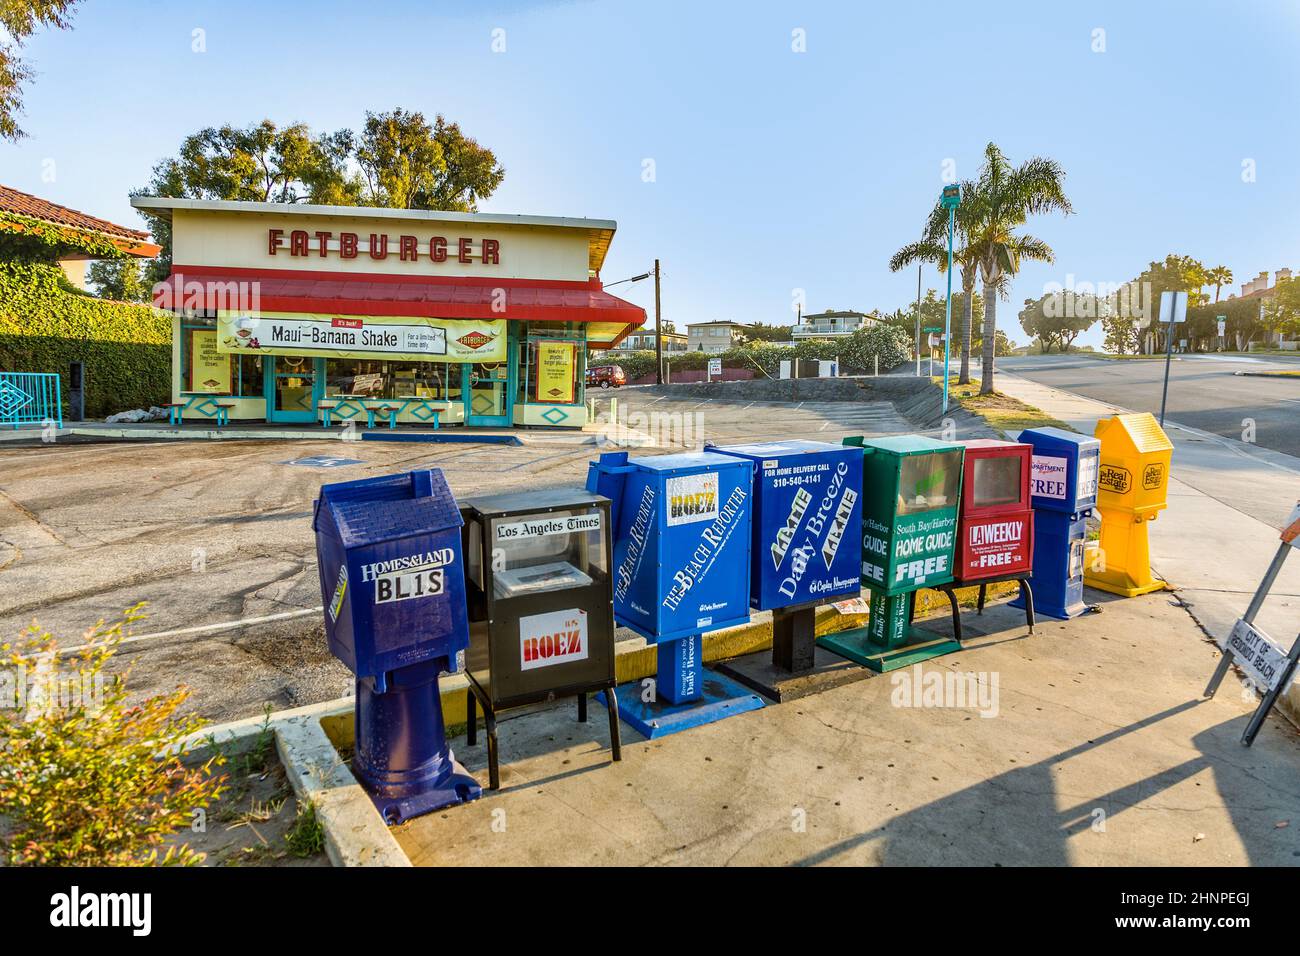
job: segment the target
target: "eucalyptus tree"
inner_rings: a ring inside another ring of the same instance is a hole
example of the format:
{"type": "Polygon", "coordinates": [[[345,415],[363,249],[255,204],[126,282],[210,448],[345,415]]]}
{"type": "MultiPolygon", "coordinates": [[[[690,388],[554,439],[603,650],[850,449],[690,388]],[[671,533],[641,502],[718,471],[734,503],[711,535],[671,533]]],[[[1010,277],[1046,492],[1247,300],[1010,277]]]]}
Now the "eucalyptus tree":
{"type": "Polygon", "coordinates": [[[989,143],[984,152],[984,161],[974,187],[969,194],[963,189],[962,206],[967,208],[969,254],[978,267],[984,287],[984,329],[981,360],[982,370],[980,394],[992,393],[997,299],[1008,295],[1010,282],[1025,260],[1052,263],[1055,259],[1054,251],[1043,240],[1017,232],[1031,215],[1059,212],[1067,215],[1074,210],[1063,190],[1064,169],[1054,159],[1034,157],[1015,167],[995,144],[989,143]]]}

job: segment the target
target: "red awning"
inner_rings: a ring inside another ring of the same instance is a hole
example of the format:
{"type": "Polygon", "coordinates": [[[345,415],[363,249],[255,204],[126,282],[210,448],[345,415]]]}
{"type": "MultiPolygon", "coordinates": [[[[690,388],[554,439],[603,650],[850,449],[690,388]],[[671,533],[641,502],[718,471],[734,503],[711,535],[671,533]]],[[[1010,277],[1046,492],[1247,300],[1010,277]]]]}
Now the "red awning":
{"type": "Polygon", "coordinates": [[[255,283],[258,307],[263,311],[351,315],[364,315],[597,323],[624,326],[622,331],[605,342],[592,342],[593,347],[610,347],[647,320],[644,309],[603,291],[597,278],[585,283],[550,280],[497,279],[489,277],[422,277],[285,270],[267,270],[174,265],[169,279],[154,291],[156,305],[193,303],[197,288],[192,283],[255,283]]]}

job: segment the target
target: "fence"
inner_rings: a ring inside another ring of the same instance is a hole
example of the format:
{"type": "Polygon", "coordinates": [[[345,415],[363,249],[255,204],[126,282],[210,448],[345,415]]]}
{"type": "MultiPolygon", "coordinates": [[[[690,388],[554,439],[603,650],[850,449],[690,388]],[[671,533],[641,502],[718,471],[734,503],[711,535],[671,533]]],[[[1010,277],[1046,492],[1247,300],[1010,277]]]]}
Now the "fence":
{"type": "Polygon", "coordinates": [[[42,426],[51,423],[62,429],[61,388],[59,375],[50,373],[0,372],[0,426],[11,426],[15,429],[25,425],[37,425],[42,426]]]}

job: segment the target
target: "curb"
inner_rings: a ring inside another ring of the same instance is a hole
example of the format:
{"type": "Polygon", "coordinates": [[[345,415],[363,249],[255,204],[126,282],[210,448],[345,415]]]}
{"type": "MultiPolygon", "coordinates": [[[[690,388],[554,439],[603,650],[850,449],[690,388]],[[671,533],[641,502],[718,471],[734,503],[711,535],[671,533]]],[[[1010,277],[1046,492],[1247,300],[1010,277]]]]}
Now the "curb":
{"type": "MultiPolygon", "coordinates": [[[[249,745],[266,726],[274,733],[277,753],[299,801],[313,804],[325,834],[327,856],[336,867],[394,866],[407,867],[412,865],[340,754],[355,743],[352,696],[262,716],[251,717],[202,730],[188,741],[198,751],[211,741],[236,750],[249,745]]],[[[704,661],[711,662],[771,648],[771,613],[765,613],[747,624],[709,634],[702,640],[704,661]]],[[[657,666],[656,649],[639,639],[620,641],[616,646],[615,670],[619,684],[654,675],[657,666]]],[[[441,678],[440,691],[447,736],[455,736],[465,729],[465,698],[469,680],[462,673],[441,678]]],[[[817,608],[817,631],[819,635],[864,625],[865,614],[843,614],[830,606],[817,608]]]]}
{"type": "MultiPolygon", "coordinates": [[[[333,865],[343,867],[384,866],[410,867],[410,862],[364,790],[356,780],[339,752],[355,745],[353,697],[346,697],[268,715],[252,717],[205,729],[189,739],[198,751],[209,741],[234,749],[249,745],[266,726],[273,731],[280,760],[299,800],[314,804],[325,834],[327,854],[333,865]]],[[[747,624],[706,634],[701,642],[704,662],[715,662],[769,649],[772,642],[771,612],[759,612],[747,624]]],[[[615,662],[616,680],[621,684],[653,676],[658,668],[656,647],[636,638],[617,642],[615,662]]],[[[463,673],[445,676],[439,681],[446,735],[453,738],[465,730],[467,677],[463,673]]],[[[828,604],[816,609],[816,634],[820,636],[866,625],[866,613],[843,613],[828,604]]],[[[918,619],[928,616],[931,608],[947,614],[946,600],[942,608],[928,599],[918,602],[918,619]]]]}

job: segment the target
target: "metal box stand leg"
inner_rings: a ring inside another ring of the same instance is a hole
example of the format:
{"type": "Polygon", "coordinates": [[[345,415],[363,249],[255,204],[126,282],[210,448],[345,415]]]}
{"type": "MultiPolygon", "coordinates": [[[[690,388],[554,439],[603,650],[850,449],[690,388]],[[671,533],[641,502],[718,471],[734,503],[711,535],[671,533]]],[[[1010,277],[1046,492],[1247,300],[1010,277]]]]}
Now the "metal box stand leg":
{"type": "MultiPolygon", "coordinates": [[[[488,750],[489,790],[500,790],[499,757],[499,745],[495,711],[488,700],[478,692],[475,684],[471,681],[466,693],[467,717],[466,746],[476,746],[477,737],[476,716],[476,702],[483,710],[488,750]]],[[[619,717],[617,703],[611,694],[606,694],[608,702],[611,744],[611,757],[613,761],[621,761],[621,744],[618,722],[619,717]]],[[[580,691],[577,695],[578,722],[584,723],[588,721],[587,691],[580,691]]]]}
{"type": "Polygon", "coordinates": [[[961,650],[960,618],[955,595],[948,593],[954,628],[954,637],[948,638],[912,626],[915,609],[915,591],[891,595],[871,590],[871,619],[866,627],[819,637],[816,642],[822,647],[876,672],[887,672],[961,650]]]}
{"type": "Polygon", "coordinates": [[[988,584],[1016,581],[1021,589],[1017,597],[1009,606],[1025,610],[1026,623],[1030,634],[1034,633],[1035,622],[1034,599],[1029,577],[1009,576],[1004,578],[998,578],[981,581],[979,587],[977,606],[977,614],[982,615],[986,602],[988,584]]]}
{"type": "Polygon", "coordinates": [[[484,720],[487,737],[487,752],[489,772],[489,789],[496,790],[500,789],[498,736],[495,715],[489,701],[479,696],[476,686],[471,681],[467,690],[467,746],[475,746],[477,735],[475,708],[476,697],[484,713],[484,720]]]}
{"type": "Polygon", "coordinates": [[[758,652],[718,664],[717,671],[735,679],[778,703],[796,699],[869,677],[871,672],[817,645],[816,630],[816,604],[774,609],[772,613],[773,645],[770,653],[758,652]]]}

